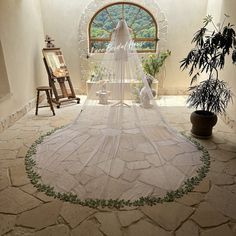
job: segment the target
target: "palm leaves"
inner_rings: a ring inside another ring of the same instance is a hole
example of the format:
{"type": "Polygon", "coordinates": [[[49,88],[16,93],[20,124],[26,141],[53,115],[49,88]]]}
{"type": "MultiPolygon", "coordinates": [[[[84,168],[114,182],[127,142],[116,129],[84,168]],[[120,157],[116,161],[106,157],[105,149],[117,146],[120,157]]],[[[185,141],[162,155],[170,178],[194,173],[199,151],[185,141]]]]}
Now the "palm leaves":
{"type": "Polygon", "coordinates": [[[192,85],[189,89],[190,93],[187,102],[189,106],[197,109],[199,108],[202,110],[209,111],[215,113],[220,113],[220,114],[224,113],[227,106],[230,101],[232,101],[232,97],[233,95],[231,90],[227,88],[227,83],[221,80],[210,79],[204,81],[197,85],[193,86],[192,85]]]}
{"type": "Polygon", "coordinates": [[[210,34],[206,27],[210,21],[213,23],[211,16],[207,16],[204,20],[205,26],[196,32],[191,43],[195,43],[195,46],[181,62],[180,69],[184,70],[189,68],[189,75],[194,77],[192,79],[193,81],[196,76],[196,74],[193,75],[194,71],[198,69],[201,73],[204,72],[209,73],[209,78],[214,71],[217,80],[218,78],[218,70],[224,69],[225,61],[225,56],[230,54],[231,49],[233,49],[232,56],[232,61],[235,65],[236,61],[236,36],[234,28],[233,30],[233,25],[229,24],[214,31],[210,34]]]}
{"type": "Polygon", "coordinates": [[[224,24],[225,20],[229,15],[225,15],[224,22],[217,27],[214,23],[212,16],[209,15],[204,18],[204,26],[194,34],[192,41],[195,45],[195,46],[181,62],[180,67],[183,70],[188,69],[191,77],[190,90],[189,88],[190,93],[188,101],[190,107],[199,108],[216,113],[224,113],[227,106],[233,95],[230,89],[227,88],[227,84],[219,79],[218,71],[224,68],[225,62],[225,58],[232,50],[232,60],[233,64],[236,64],[236,34],[232,24],[228,23],[225,27],[224,24]],[[193,86],[193,83],[197,81],[198,76],[204,72],[208,74],[208,80],[204,81],[197,85],[193,86]],[[209,23],[212,23],[215,31],[211,32],[207,29],[209,23]]]}

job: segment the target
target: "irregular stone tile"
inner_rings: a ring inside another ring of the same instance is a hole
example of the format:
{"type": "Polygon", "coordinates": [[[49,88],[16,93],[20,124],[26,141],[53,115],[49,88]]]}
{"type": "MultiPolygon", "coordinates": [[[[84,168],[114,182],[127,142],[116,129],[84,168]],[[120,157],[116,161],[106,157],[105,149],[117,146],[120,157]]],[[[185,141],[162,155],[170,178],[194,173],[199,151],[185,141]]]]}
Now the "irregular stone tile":
{"type": "Polygon", "coordinates": [[[227,190],[228,191],[232,192],[232,193],[236,194],[236,184],[232,185],[224,186],[223,188],[227,190]]]}
{"type": "MultiPolygon", "coordinates": [[[[161,146],[157,149],[160,151],[161,156],[160,158],[163,159],[162,157],[164,157],[166,161],[172,160],[175,156],[181,153],[183,153],[183,149],[177,145],[170,145],[166,146],[161,146]]],[[[161,159],[162,165],[164,160],[162,160],[161,159]]],[[[156,158],[158,158],[157,156],[156,158]]]]}
{"type": "Polygon", "coordinates": [[[25,136],[22,140],[22,141],[24,145],[24,146],[19,149],[19,154],[18,152],[19,157],[23,157],[21,156],[25,154],[24,153],[26,154],[27,150],[27,148],[29,148],[38,137],[38,135],[33,135],[30,137],[26,137],[25,139],[25,136]]]}
{"type": "Polygon", "coordinates": [[[193,166],[193,167],[198,165],[202,165],[202,161],[200,159],[201,153],[199,152],[194,152],[192,153],[183,153],[179,154],[173,159],[172,164],[175,166],[180,167],[182,166],[186,168],[186,167],[190,167],[193,166]]]}
{"type": "Polygon", "coordinates": [[[22,213],[19,217],[17,221],[17,225],[33,228],[37,229],[38,230],[54,224],[56,223],[62,204],[62,202],[58,201],[54,201],[54,202],[43,204],[40,206],[31,210],[22,213]]]}
{"type": "Polygon", "coordinates": [[[102,169],[105,173],[114,178],[119,178],[120,176],[123,172],[123,170],[125,166],[125,162],[119,159],[114,159],[116,160],[111,160],[103,162],[99,164],[98,163],[98,167],[102,169]]]}
{"type": "Polygon", "coordinates": [[[126,181],[120,180],[122,179],[106,178],[108,177],[104,175],[104,176],[99,177],[89,182],[85,187],[88,193],[90,193],[88,197],[91,198],[103,198],[107,199],[114,198],[112,199],[118,198],[125,192],[129,190],[133,185],[133,184],[126,181]]]}
{"type": "Polygon", "coordinates": [[[56,200],[52,197],[48,196],[43,192],[36,192],[34,195],[35,197],[46,203],[49,202],[54,201],[52,200],[56,200]]]}
{"type": "MultiPolygon", "coordinates": [[[[73,175],[72,175],[67,172],[62,170],[61,172],[61,176],[60,174],[57,179],[53,180],[52,181],[53,185],[55,180],[56,184],[55,182],[56,187],[57,185],[58,191],[64,192],[68,192],[72,191],[72,190],[77,184],[77,182],[73,175]]],[[[53,176],[49,174],[46,177],[45,173],[44,176],[42,178],[43,182],[45,179],[45,183],[50,182],[47,180],[53,178],[53,176]]],[[[60,173],[60,171],[58,168],[57,173],[60,173]]]]}
{"type": "Polygon", "coordinates": [[[225,190],[224,191],[222,190],[224,189],[214,185],[213,186],[206,196],[206,200],[210,203],[209,204],[219,211],[225,215],[230,217],[234,219],[236,219],[236,209],[235,205],[236,201],[236,194],[233,194],[232,192],[225,190]]]}
{"type": "Polygon", "coordinates": [[[73,228],[79,224],[84,220],[96,212],[97,211],[93,209],[88,207],[84,207],[79,205],[76,205],[68,203],[64,203],[62,208],[60,214],[72,228],[73,228]]]}
{"type": "Polygon", "coordinates": [[[208,177],[206,178],[204,178],[200,183],[200,184],[195,187],[193,191],[196,192],[207,193],[210,189],[210,181],[208,177]]]}
{"type": "Polygon", "coordinates": [[[176,232],[175,235],[178,236],[199,236],[199,228],[195,223],[190,220],[186,221],[176,232]]]}
{"type": "Polygon", "coordinates": [[[224,174],[217,173],[211,172],[210,174],[209,172],[209,177],[211,180],[213,184],[218,185],[230,185],[234,183],[234,178],[232,176],[224,174]]]}
{"type": "Polygon", "coordinates": [[[231,230],[228,225],[224,225],[211,229],[204,231],[201,233],[201,236],[234,236],[233,232],[231,230]]]}
{"type": "Polygon", "coordinates": [[[128,162],[136,161],[140,161],[145,160],[144,155],[145,154],[141,152],[127,151],[122,151],[118,153],[120,159],[121,159],[128,162]]]}
{"type": "Polygon", "coordinates": [[[166,231],[161,228],[150,223],[144,220],[140,220],[139,222],[130,226],[127,231],[127,234],[124,235],[131,236],[169,236],[173,235],[171,233],[166,231]]]}
{"type": "Polygon", "coordinates": [[[7,150],[11,150],[16,151],[23,145],[22,140],[18,139],[12,139],[5,141],[1,141],[0,149],[3,150],[3,149],[7,150]]]}
{"type": "Polygon", "coordinates": [[[146,161],[134,161],[136,162],[131,162],[127,163],[127,168],[132,170],[145,169],[150,167],[150,164],[146,161]]]}
{"type": "Polygon", "coordinates": [[[19,187],[17,186],[22,186],[27,184],[30,183],[29,177],[28,179],[25,169],[25,166],[23,165],[19,165],[17,166],[10,167],[10,176],[12,184],[12,186],[19,187]]]}
{"type": "Polygon", "coordinates": [[[217,160],[222,162],[226,162],[234,158],[236,158],[236,153],[232,152],[230,152],[222,150],[209,150],[209,153],[211,157],[217,160]]]}
{"type": "Polygon", "coordinates": [[[17,132],[13,131],[15,130],[6,129],[5,131],[1,133],[0,138],[0,140],[5,141],[13,139],[17,137],[17,132]]]}
{"type": "Polygon", "coordinates": [[[33,195],[36,191],[37,193],[37,189],[30,183],[30,184],[25,185],[20,188],[21,190],[31,195],[33,195]]]}
{"type": "Polygon", "coordinates": [[[10,187],[0,192],[0,212],[4,213],[17,214],[33,208],[39,205],[42,202],[37,199],[31,196],[16,188],[10,187]]]}
{"type": "Polygon", "coordinates": [[[235,235],[236,233],[236,223],[231,223],[231,222],[228,224],[231,229],[235,235]]]}
{"type": "Polygon", "coordinates": [[[191,217],[191,219],[192,219],[202,227],[208,227],[215,226],[219,225],[228,221],[228,219],[220,213],[217,211],[210,205],[206,202],[202,202],[204,203],[201,203],[195,212],[191,217]]]}
{"type": "Polygon", "coordinates": [[[217,145],[209,140],[198,139],[198,142],[202,145],[209,150],[216,149],[217,147],[217,145]]]}
{"type": "MultiPolygon", "coordinates": [[[[25,157],[27,152],[29,148],[28,146],[22,146],[17,152],[16,157],[19,158],[24,158],[25,157]]],[[[31,143],[32,142],[37,139],[36,138],[36,137],[33,139],[31,139],[31,143]]]]}
{"type": "Polygon", "coordinates": [[[16,157],[16,151],[8,150],[1,150],[0,148],[0,159],[5,160],[9,160],[17,158],[16,157]]]}
{"type": "Polygon", "coordinates": [[[164,197],[166,195],[167,191],[167,190],[156,187],[155,186],[153,193],[150,195],[157,197],[164,197]]]}
{"type": "Polygon", "coordinates": [[[72,230],[72,236],[80,236],[78,235],[85,236],[103,236],[103,235],[99,230],[98,226],[96,226],[93,222],[89,221],[85,221],[83,222],[79,225],[79,226],[72,230]]]}
{"type": "Polygon", "coordinates": [[[162,158],[158,158],[158,156],[154,154],[146,156],[146,160],[151,164],[157,167],[162,165],[163,164],[163,160],[160,159],[162,158]]]}
{"type": "Polygon", "coordinates": [[[143,215],[140,211],[136,210],[132,210],[134,211],[119,211],[118,213],[118,217],[120,222],[123,227],[125,227],[133,223],[134,222],[138,221],[139,219],[143,217],[143,215]]]}
{"type": "Polygon", "coordinates": [[[1,168],[7,168],[20,165],[24,164],[24,162],[23,157],[22,159],[6,160],[0,160],[0,164],[1,168]]]}
{"type": "Polygon", "coordinates": [[[14,230],[5,235],[6,236],[35,236],[35,231],[36,230],[27,228],[21,227],[15,227],[14,230]]]}
{"type": "Polygon", "coordinates": [[[182,143],[178,144],[179,147],[182,151],[183,153],[183,151],[187,153],[189,152],[193,152],[198,150],[196,146],[195,146],[191,143],[189,143],[185,142],[187,143],[182,143]]]}
{"type": "Polygon", "coordinates": [[[145,183],[150,184],[159,188],[165,189],[168,190],[172,189],[171,190],[175,189],[182,184],[182,182],[185,178],[185,177],[182,172],[178,170],[178,169],[171,165],[165,165],[165,166],[153,168],[151,168],[144,170],[141,171],[141,174],[139,178],[140,181],[145,183]],[[171,175],[167,175],[167,173],[171,173],[171,175]]]}
{"type": "MultiPolygon", "coordinates": [[[[234,175],[235,177],[236,173],[236,159],[229,161],[226,165],[225,169],[224,170],[225,173],[229,175],[234,175]]],[[[236,156],[236,153],[235,154],[236,156]]]]}
{"type": "Polygon", "coordinates": [[[82,175],[78,175],[78,179],[76,174],[76,177],[78,180],[82,185],[86,185],[89,181],[93,179],[93,177],[83,173],[82,175]]]}
{"type": "Polygon", "coordinates": [[[140,152],[144,153],[151,154],[155,153],[155,151],[151,144],[150,144],[146,142],[147,143],[141,143],[137,145],[135,145],[136,147],[136,152],[140,152]]]}
{"type": "Polygon", "coordinates": [[[212,172],[223,173],[223,172],[225,168],[225,163],[220,161],[214,160],[216,161],[212,161],[211,164],[211,166],[210,167],[212,172]]]}
{"type": "Polygon", "coordinates": [[[225,136],[223,134],[217,133],[215,136],[214,133],[211,139],[212,142],[216,144],[221,144],[226,143],[225,136]]]}
{"type": "Polygon", "coordinates": [[[68,226],[60,224],[58,225],[57,225],[45,228],[45,229],[38,231],[35,233],[35,236],[70,236],[70,232],[68,226]]]}
{"type": "Polygon", "coordinates": [[[179,227],[182,222],[183,222],[193,213],[194,209],[191,208],[180,204],[178,203],[173,202],[171,203],[165,203],[150,207],[151,206],[145,206],[141,208],[142,212],[162,227],[166,229],[167,230],[174,230],[179,227]]]}
{"type": "Polygon", "coordinates": [[[231,152],[236,152],[236,145],[232,143],[227,142],[226,144],[222,144],[218,145],[219,148],[223,150],[225,150],[231,152]]]}
{"type": "Polygon", "coordinates": [[[8,171],[8,169],[0,169],[0,191],[8,187],[9,185],[10,187],[10,181],[8,171]]]}
{"type": "Polygon", "coordinates": [[[100,223],[101,224],[100,229],[105,235],[120,236],[122,236],[122,233],[120,225],[116,216],[114,213],[115,212],[103,212],[105,213],[99,212],[101,213],[96,213],[95,216],[100,223]]]}
{"type": "Polygon", "coordinates": [[[124,192],[123,193],[120,198],[122,199],[131,200],[133,201],[136,200],[141,197],[149,196],[153,191],[153,187],[152,187],[149,185],[141,182],[137,182],[135,185],[129,186],[131,187],[124,192]]]}
{"type": "Polygon", "coordinates": [[[10,215],[0,214],[0,235],[3,235],[8,232],[12,230],[14,227],[16,219],[16,216],[12,215],[10,215]]]}
{"type": "Polygon", "coordinates": [[[190,206],[192,206],[198,204],[204,199],[204,195],[200,193],[195,192],[195,193],[193,192],[191,192],[187,194],[182,197],[183,198],[176,199],[177,202],[190,206]]]}
{"type": "Polygon", "coordinates": [[[123,179],[129,182],[132,182],[138,178],[140,174],[141,173],[137,170],[133,171],[135,170],[131,170],[125,169],[124,174],[123,172],[122,179],[123,179]]]}

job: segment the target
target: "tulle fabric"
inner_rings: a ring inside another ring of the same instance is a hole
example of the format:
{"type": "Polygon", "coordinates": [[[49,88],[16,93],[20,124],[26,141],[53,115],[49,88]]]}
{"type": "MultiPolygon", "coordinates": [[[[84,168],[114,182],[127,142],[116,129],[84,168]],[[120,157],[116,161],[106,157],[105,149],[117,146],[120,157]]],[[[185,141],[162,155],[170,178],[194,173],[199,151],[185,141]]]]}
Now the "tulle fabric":
{"type": "Polygon", "coordinates": [[[81,200],[92,199],[118,199],[133,200],[148,196],[163,197],[169,191],[178,189],[188,177],[194,176],[201,163],[200,159],[201,153],[191,142],[175,131],[165,122],[153,97],[153,93],[149,85],[149,76],[144,73],[141,63],[130,35],[130,30],[125,21],[121,20],[113,32],[111,41],[100,65],[99,74],[93,82],[85,102],[78,117],[73,123],[45,138],[43,143],[39,144],[35,156],[36,163],[35,170],[40,174],[42,183],[54,187],[54,191],[77,194],[81,200]]]}

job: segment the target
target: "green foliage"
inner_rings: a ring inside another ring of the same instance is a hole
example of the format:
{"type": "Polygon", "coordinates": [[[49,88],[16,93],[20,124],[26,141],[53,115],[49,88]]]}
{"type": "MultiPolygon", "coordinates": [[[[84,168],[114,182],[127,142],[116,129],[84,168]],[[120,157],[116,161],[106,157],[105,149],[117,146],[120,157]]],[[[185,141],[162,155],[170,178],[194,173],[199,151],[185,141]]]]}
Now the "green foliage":
{"type": "Polygon", "coordinates": [[[193,177],[187,179],[182,186],[176,190],[167,192],[166,196],[162,198],[158,197],[141,197],[135,201],[120,199],[122,200],[115,199],[111,199],[107,200],[103,199],[91,199],[81,200],[78,195],[74,194],[70,192],[56,192],[52,186],[48,185],[42,183],[41,176],[33,169],[36,165],[36,161],[34,159],[36,152],[36,148],[38,144],[42,143],[45,137],[49,136],[57,130],[63,127],[59,127],[54,129],[46,134],[42,135],[32,144],[27,153],[25,157],[25,163],[26,171],[31,182],[38,190],[38,191],[43,192],[47,195],[52,197],[57,198],[63,201],[81,205],[82,206],[87,206],[92,208],[96,208],[100,207],[104,208],[106,207],[119,209],[125,207],[134,207],[147,205],[151,206],[155,205],[159,203],[168,202],[172,202],[176,199],[181,197],[194,189],[206,175],[209,170],[210,164],[210,156],[207,150],[199,143],[194,139],[183,134],[187,138],[202,152],[202,156],[200,158],[203,164],[197,171],[197,175],[193,177]]]}
{"type": "Polygon", "coordinates": [[[209,79],[211,80],[206,80],[195,86],[191,86],[189,90],[190,91],[191,91],[190,95],[187,100],[189,107],[198,108],[202,110],[209,111],[217,114],[218,113],[222,114],[225,110],[229,102],[232,98],[233,95],[230,89],[227,88],[227,86],[226,82],[219,80],[209,79]]]}
{"type": "Polygon", "coordinates": [[[167,58],[167,57],[171,55],[171,51],[168,50],[164,52],[160,52],[159,54],[155,54],[149,55],[146,59],[145,57],[142,61],[143,68],[146,73],[149,74],[155,78],[156,76],[159,72],[164,63],[167,58]]]}
{"type": "Polygon", "coordinates": [[[195,43],[195,48],[191,49],[186,58],[182,59],[180,67],[184,70],[190,67],[189,74],[191,77],[196,69],[197,73],[192,77],[191,84],[196,81],[200,70],[200,73],[204,72],[208,73],[208,79],[211,79],[214,72],[215,79],[218,79],[218,70],[224,69],[226,55],[229,55],[232,49],[232,62],[236,64],[236,35],[232,25],[229,23],[224,27],[224,22],[220,25],[217,28],[212,20],[212,17],[208,15],[208,16],[204,18],[204,27],[196,32],[191,43],[195,43]],[[212,33],[205,27],[211,22],[215,28],[212,33]]]}
{"type": "MultiPolygon", "coordinates": [[[[156,28],[152,18],[145,10],[141,9],[137,6],[128,3],[124,5],[124,17],[128,25],[128,26],[132,28],[132,32],[131,33],[133,38],[156,38],[156,28]],[[138,13],[138,18],[137,16],[138,13]]],[[[91,26],[90,33],[91,37],[96,39],[97,38],[103,38],[109,41],[112,33],[118,22],[122,17],[122,4],[114,4],[116,5],[109,6],[100,12],[95,17],[91,26]]],[[[145,41],[141,41],[136,43],[137,50],[154,50],[156,43],[152,42],[145,41]]],[[[104,42],[95,42],[97,43],[92,43],[92,47],[95,49],[105,49],[108,43],[104,42]]]]}
{"type": "Polygon", "coordinates": [[[198,108],[198,107],[204,110],[216,113],[224,113],[227,106],[233,95],[225,82],[219,80],[219,70],[223,70],[225,63],[225,57],[232,52],[232,61],[234,65],[236,62],[236,34],[232,24],[229,23],[225,26],[225,21],[228,15],[225,15],[224,21],[220,24],[216,26],[213,21],[213,17],[209,15],[204,18],[203,22],[204,26],[194,34],[192,42],[196,45],[181,62],[180,68],[182,68],[182,70],[189,69],[189,75],[192,76],[190,84],[190,92],[188,100],[190,107],[198,108]],[[193,86],[191,85],[196,82],[199,75],[204,72],[208,75],[208,81],[203,81],[199,85],[193,86]],[[206,28],[211,23],[214,29],[213,32],[206,28]]]}

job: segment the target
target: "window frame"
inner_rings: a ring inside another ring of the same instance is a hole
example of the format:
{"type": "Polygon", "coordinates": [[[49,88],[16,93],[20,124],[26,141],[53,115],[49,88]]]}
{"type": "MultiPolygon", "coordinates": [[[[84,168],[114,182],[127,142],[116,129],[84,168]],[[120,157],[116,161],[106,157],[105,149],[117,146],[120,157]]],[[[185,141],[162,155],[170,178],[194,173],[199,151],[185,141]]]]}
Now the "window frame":
{"type": "MultiPolygon", "coordinates": [[[[105,6],[100,9],[94,14],[89,23],[88,31],[89,39],[89,45],[88,50],[89,48],[89,53],[91,53],[92,45],[93,42],[107,42],[109,43],[111,39],[111,32],[109,38],[92,38],[91,35],[91,28],[94,21],[94,20],[99,13],[108,8],[115,5],[122,5],[122,12],[124,8],[124,5],[131,5],[135,6],[139,8],[139,10],[138,12],[142,10],[148,14],[151,17],[155,27],[155,37],[139,38],[133,38],[134,42],[153,42],[155,47],[154,49],[150,50],[137,50],[138,53],[156,53],[157,49],[158,36],[158,30],[157,23],[154,17],[151,12],[142,6],[139,5],[139,4],[128,2],[117,2],[105,6]]],[[[94,53],[98,53],[99,54],[104,52],[92,52],[94,53]]],[[[131,23],[133,24],[137,18],[137,16],[134,21],[131,23]]]]}

